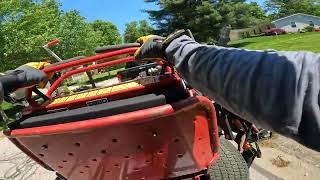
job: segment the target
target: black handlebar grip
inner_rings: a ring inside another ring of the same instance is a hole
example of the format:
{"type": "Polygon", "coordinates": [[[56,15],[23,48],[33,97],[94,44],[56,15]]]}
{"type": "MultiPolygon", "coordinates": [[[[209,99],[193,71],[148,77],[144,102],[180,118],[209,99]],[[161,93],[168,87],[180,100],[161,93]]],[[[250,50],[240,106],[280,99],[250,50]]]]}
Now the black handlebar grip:
{"type": "Polygon", "coordinates": [[[15,91],[20,88],[31,87],[36,85],[40,83],[41,82],[46,82],[47,80],[46,74],[42,71],[40,70],[27,65],[24,65],[19,67],[15,70],[9,72],[2,76],[0,76],[0,83],[2,84],[4,91],[5,94],[9,94],[15,91]]]}
{"type": "Polygon", "coordinates": [[[193,40],[195,41],[195,39],[190,29],[187,29],[186,31],[188,36],[193,40]]]}
{"type": "Polygon", "coordinates": [[[9,94],[13,92],[19,88],[20,88],[21,84],[20,82],[19,84],[19,79],[18,74],[22,73],[24,71],[18,70],[16,70],[4,75],[0,76],[0,83],[2,84],[3,88],[4,94],[9,94]]]}
{"type": "Polygon", "coordinates": [[[138,43],[128,43],[128,44],[112,45],[101,47],[98,48],[94,51],[97,53],[105,53],[109,52],[123,49],[128,48],[138,47],[142,46],[138,43]]]}

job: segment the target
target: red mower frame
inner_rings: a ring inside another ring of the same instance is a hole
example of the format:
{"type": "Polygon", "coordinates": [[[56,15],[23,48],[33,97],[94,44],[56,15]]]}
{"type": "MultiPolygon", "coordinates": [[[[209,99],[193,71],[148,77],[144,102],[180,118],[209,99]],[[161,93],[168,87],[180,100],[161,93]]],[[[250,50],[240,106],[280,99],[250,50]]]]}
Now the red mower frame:
{"type": "MultiPolygon", "coordinates": [[[[219,136],[215,109],[211,101],[205,97],[195,95],[191,93],[189,97],[181,101],[147,109],[95,119],[90,119],[83,121],[22,129],[8,130],[4,132],[9,139],[28,156],[47,169],[55,171],[61,176],[69,180],[104,179],[146,179],[154,180],[161,179],[172,179],[197,178],[206,174],[206,170],[219,159],[219,136]]],[[[43,69],[45,73],[49,74],[70,68],[122,55],[133,54],[138,48],[127,48],[61,64],[43,69]]],[[[72,75],[96,69],[134,61],[132,56],[76,69],[65,73],[54,82],[46,94],[47,98],[52,98],[52,94],[58,87],[64,79],[72,75]]],[[[177,74],[172,70],[172,78],[177,78],[177,74]]],[[[31,101],[31,93],[29,93],[29,101],[31,101]]],[[[133,89],[127,89],[128,93],[133,89]]]]}

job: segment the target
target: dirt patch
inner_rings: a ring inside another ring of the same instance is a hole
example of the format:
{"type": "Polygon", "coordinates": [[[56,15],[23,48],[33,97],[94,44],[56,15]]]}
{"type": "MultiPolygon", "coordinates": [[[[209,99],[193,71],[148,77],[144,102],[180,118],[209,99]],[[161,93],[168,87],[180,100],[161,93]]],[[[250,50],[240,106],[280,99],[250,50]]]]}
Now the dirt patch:
{"type": "Polygon", "coordinates": [[[263,142],[258,142],[262,149],[263,148],[270,148],[277,149],[287,154],[293,155],[302,161],[303,161],[316,166],[316,167],[320,167],[320,153],[311,149],[308,148],[292,139],[286,137],[275,133],[273,133],[273,137],[271,139],[262,141],[263,142]]]}
{"type": "MultiPolygon", "coordinates": [[[[280,180],[280,179],[285,180],[298,180],[302,179],[315,180],[319,180],[319,174],[320,168],[309,163],[303,160],[299,159],[294,155],[289,153],[285,153],[282,151],[276,148],[261,147],[262,154],[262,158],[255,159],[255,164],[262,169],[261,173],[269,179],[280,180]],[[279,178],[275,178],[267,175],[271,173],[274,177],[275,176],[279,178]],[[263,171],[267,171],[269,173],[264,173],[263,171]]],[[[262,180],[262,178],[254,178],[257,179],[262,180]]]]}
{"type": "Polygon", "coordinates": [[[301,161],[306,162],[313,165],[317,167],[320,167],[320,152],[318,152],[308,148],[301,144],[289,138],[280,135],[279,134],[277,138],[272,140],[272,141],[274,148],[279,150],[287,154],[293,155],[294,156],[301,160],[301,161]]]}
{"type": "Polygon", "coordinates": [[[259,145],[262,147],[274,148],[278,147],[276,143],[273,142],[273,139],[268,139],[270,140],[264,140],[266,141],[259,142],[259,145]]]}
{"type": "Polygon", "coordinates": [[[278,147],[277,143],[274,142],[279,138],[279,135],[275,133],[274,134],[273,132],[272,137],[273,138],[259,142],[259,145],[263,147],[273,148],[277,148],[278,147]]]}
{"type": "Polygon", "coordinates": [[[280,168],[284,167],[288,167],[288,166],[290,163],[291,162],[284,159],[283,158],[282,156],[277,156],[277,157],[271,160],[272,164],[280,168]]]}

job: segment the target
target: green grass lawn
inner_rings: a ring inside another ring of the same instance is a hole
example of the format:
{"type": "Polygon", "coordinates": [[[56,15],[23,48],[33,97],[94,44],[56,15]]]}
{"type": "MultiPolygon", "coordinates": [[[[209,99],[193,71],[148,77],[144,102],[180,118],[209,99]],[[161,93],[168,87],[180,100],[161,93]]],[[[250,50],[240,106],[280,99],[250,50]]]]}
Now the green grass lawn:
{"type": "Polygon", "coordinates": [[[4,102],[0,105],[3,110],[6,111],[11,109],[14,108],[14,105],[11,104],[6,102],[4,102]]]}
{"type": "Polygon", "coordinates": [[[0,105],[2,109],[3,110],[4,110],[9,118],[14,119],[16,114],[17,113],[18,113],[20,109],[12,104],[10,103],[4,102],[0,105]]]}
{"type": "Polygon", "coordinates": [[[290,34],[275,36],[266,36],[251,38],[243,39],[235,41],[230,42],[227,46],[241,48],[245,49],[260,50],[272,49],[276,50],[297,51],[305,51],[320,52],[320,33],[318,32],[313,32],[311,33],[300,33],[290,34]]]}
{"type": "MultiPolygon", "coordinates": [[[[16,112],[17,113],[21,111],[21,108],[15,106],[9,103],[5,102],[0,105],[2,109],[3,110],[5,111],[7,115],[10,119],[11,122],[14,118],[15,119],[16,112]]],[[[6,125],[4,121],[0,121],[0,132],[3,128],[3,127],[7,126],[6,125]]]]}
{"type": "MultiPolygon", "coordinates": [[[[122,68],[118,69],[107,72],[99,74],[98,74],[94,76],[93,77],[94,82],[99,82],[107,80],[115,77],[118,72],[123,70],[126,68],[122,68]]],[[[85,82],[88,83],[90,82],[85,82]]]]}
{"type": "MultiPolygon", "coordinates": [[[[118,71],[124,70],[126,68],[122,68],[114,70],[107,72],[98,74],[93,76],[93,80],[95,83],[107,80],[115,77],[118,71]]],[[[90,82],[87,78],[86,76],[86,80],[85,80],[78,82],[78,83],[72,80],[70,80],[64,83],[68,86],[75,85],[89,85],[90,83],[90,82]]]]}

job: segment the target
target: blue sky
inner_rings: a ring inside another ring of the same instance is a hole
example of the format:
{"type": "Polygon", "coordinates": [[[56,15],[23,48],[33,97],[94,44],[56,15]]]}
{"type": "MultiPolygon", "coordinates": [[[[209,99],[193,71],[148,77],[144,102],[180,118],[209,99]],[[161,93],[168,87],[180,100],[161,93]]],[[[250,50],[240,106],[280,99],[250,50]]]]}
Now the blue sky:
{"type": "MultiPolygon", "coordinates": [[[[147,13],[144,13],[140,10],[147,9],[157,9],[157,6],[151,3],[146,3],[142,0],[59,0],[62,5],[62,9],[65,11],[72,10],[74,9],[80,11],[81,15],[87,18],[88,21],[92,21],[98,19],[109,21],[115,24],[118,28],[121,34],[125,29],[125,24],[132,21],[136,21],[145,19],[149,19],[147,13]]],[[[258,2],[261,4],[264,0],[249,0],[251,1],[258,2]]]]}
{"type": "Polygon", "coordinates": [[[62,9],[66,11],[74,9],[80,11],[81,15],[87,18],[88,21],[92,21],[98,19],[109,21],[115,24],[118,28],[121,33],[123,33],[125,28],[125,24],[132,21],[136,21],[145,19],[149,19],[147,13],[144,13],[140,10],[147,9],[155,9],[158,7],[151,3],[146,3],[142,0],[59,0],[62,4],[62,9]]]}

